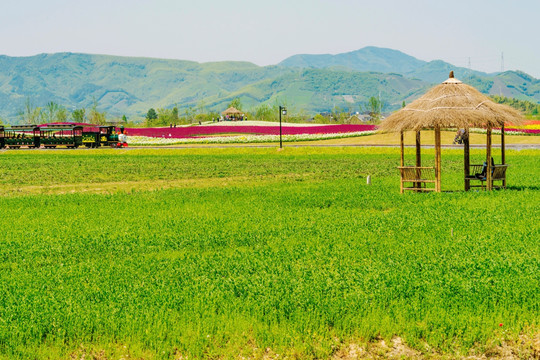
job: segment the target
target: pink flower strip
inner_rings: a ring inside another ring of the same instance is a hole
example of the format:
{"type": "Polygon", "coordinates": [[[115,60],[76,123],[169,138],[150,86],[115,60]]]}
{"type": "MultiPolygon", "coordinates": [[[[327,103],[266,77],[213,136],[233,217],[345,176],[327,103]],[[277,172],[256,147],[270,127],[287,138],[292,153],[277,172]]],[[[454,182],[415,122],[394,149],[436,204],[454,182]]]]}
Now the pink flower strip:
{"type": "MultiPolygon", "coordinates": [[[[279,126],[228,126],[197,126],[177,128],[172,128],[168,127],[162,128],[132,128],[126,129],[127,134],[131,136],[162,137],[173,138],[187,138],[197,136],[207,136],[227,134],[278,135],[279,135],[279,126]]],[[[288,126],[282,126],[282,135],[313,134],[345,133],[376,130],[376,125],[333,125],[286,127],[288,126]]]]}

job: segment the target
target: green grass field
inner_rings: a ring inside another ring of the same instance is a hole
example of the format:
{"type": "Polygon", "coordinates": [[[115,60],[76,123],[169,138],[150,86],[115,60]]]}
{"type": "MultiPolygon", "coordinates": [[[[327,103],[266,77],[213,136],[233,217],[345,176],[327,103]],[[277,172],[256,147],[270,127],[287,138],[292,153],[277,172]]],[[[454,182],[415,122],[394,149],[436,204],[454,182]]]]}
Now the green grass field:
{"type": "MultiPolygon", "coordinates": [[[[540,150],[507,151],[509,190],[489,192],[480,191],[462,192],[462,151],[443,149],[443,190],[450,190],[440,194],[399,194],[399,148],[328,148],[244,149],[35,151],[0,151],[0,359],[141,358],[147,359],[226,358],[332,358],[354,343],[368,350],[371,344],[400,337],[410,349],[426,356],[451,358],[494,351],[501,343],[514,344],[525,359],[534,353],[540,333],[540,150]],[[366,185],[366,175],[372,176],[372,185],[366,185]]],[[[433,150],[424,150],[425,165],[433,161],[433,150]]],[[[482,162],[483,151],[473,150],[473,162],[482,162]]],[[[407,149],[410,164],[414,149],[407,149]]]]}

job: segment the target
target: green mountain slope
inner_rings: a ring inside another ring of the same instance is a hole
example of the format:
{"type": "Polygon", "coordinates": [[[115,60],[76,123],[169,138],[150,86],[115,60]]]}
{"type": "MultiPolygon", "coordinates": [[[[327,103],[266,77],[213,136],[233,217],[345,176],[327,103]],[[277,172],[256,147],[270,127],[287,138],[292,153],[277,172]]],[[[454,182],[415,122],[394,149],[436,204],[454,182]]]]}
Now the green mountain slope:
{"type": "Polygon", "coordinates": [[[325,69],[306,69],[251,84],[231,93],[227,98],[223,99],[215,96],[205,99],[206,105],[212,108],[224,108],[231,99],[238,97],[247,108],[251,108],[263,103],[272,104],[276,102],[288,105],[291,109],[298,110],[304,109],[313,112],[321,112],[330,110],[335,106],[345,109],[358,111],[360,105],[366,103],[370,96],[380,96],[390,109],[398,108],[403,100],[411,101],[427,89],[428,84],[422,81],[408,79],[398,74],[388,74],[368,72],[356,72],[325,69]]]}
{"type": "Polygon", "coordinates": [[[461,67],[458,67],[440,60],[435,60],[424,64],[420,67],[408,72],[404,73],[407,77],[416,78],[432,83],[439,83],[445,81],[448,77],[450,71],[454,71],[456,76],[464,81],[466,81],[472,77],[487,77],[489,74],[461,67]]]}
{"type": "Polygon", "coordinates": [[[293,109],[314,113],[331,110],[334,106],[355,110],[371,96],[380,96],[389,111],[398,108],[402,101],[410,102],[419,96],[432,85],[446,79],[450,70],[454,70],[457,78],[471,84],[484,93],[502,95],[536,102],[540,102],[540,81],[524,73],[512,71],[492,75],[456,67],[441,61],[424,62],[394,50],[374,48],[366,48],[341,56],[319,57],[314,67],[311,57],[293,57],[284,61],[287,65],[261,67],[247,62],[224,62],[202,63],[188,61],[122,57],[66,53],[46,54],[29,57],[14,57],[0,56],[0,117],[11,122],[17,121],[17,112],[23,109],[25,101],[28,97],[35,106],[44,106],[51,100],[70,109],[90,107],[94,100],[98,101],[99,110],[108,112],[109,117],[125,115],[132,119],[142,118],[149,108],[171,107],[177,104],[181,110],[190,107],[204,106],[206,110],[222,111],[230,100],[240,97],[247,110],[263,103],[281,102],[293,109]],[[306,68],[301,68],[301,59],[310,65],[306,68]],[[369,71],[357,71],[354,67],[366,69],[369,71]]]}
{"type": "Polygon", "coordinates": [[[125,114],[142,116],[151,107],[167,107],[177,103],[181,106],[188,104],[195,104],[201,100],[213,96],[224,97],[244,86],[264,79],[280,76],[291,71],[276,66],[260,67],[251,63],[243,62],[198,63],[187,61],[152,59],[64,53],[20,58],[0,57],[0,116],[12,118],[24,105],[25,100],[28,96],[36,106],[42,106],[51,101],[74,108],[89,107],[95,98],[102,109],[113,115],[125,114]]]}
{"type": "Polygon", "coordinates": [[[487,92],[493,95],[503,95],[507,97],[511,97],[523,100],[527,100],[540,103],[540,80],[536,79],[529,75],[519,71],[508,71],[497,75],[497,76],[492,79],[492,85],[487,92]]]}

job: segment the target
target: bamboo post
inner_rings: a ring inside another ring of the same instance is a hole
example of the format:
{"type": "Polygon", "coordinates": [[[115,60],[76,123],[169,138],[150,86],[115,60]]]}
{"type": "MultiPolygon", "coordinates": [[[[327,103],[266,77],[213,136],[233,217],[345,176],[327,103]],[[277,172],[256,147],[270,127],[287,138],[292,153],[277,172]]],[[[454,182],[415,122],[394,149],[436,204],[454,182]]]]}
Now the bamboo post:
{"type": "Polygon", "coordinates": [[[486,188],[488,191],[492,190],[492,175],[491,170],[492,172],[491,158],[492,136],[492,130],[490,124],[487,129],[487,135],[486,152],[487,170],[486,177],[486,181],[487,183],[486,188]]]}
{"type": "Polygon", "coordinates": [[[470,151],[469,132],[469,128],[467,127],[463,136],[464,152],[464,170],[465,182],[464,180],[465,191],[469,191],[470,189],[470,181],[468,178],[470,175],[470,151]]]}
{"type": "Polygon", "coordinates": [[[436,178],[435,189],[436,192],[441,192],[441,139],[440,126],[437,125],[435,128],[435,174],[436,178]]]}
{"type": "Polygon", "coordinates": [[[400,163],[402,168],[404,165],[404,133],[402,130],[400,133],[400,141],[401,157],[401,161],[400,163]]]}
{"type": "MultiPolygon", "coordinates": [[[[502,165],[505,165],[506,164],[505,159],[505,132],[504,123],[501,127],[501,159],[502,165]]],[[[503,188],[506,188],[506,172],[503,181],[503,188]]]]}
{"type": "MultiPolygon", "coordinates": [[[[402,168],[404,165],[404,133],[402,130],[400,133],[400,145],[401,155],[400,164],[402,168]]],[[[400,169],[400,193],[402,194],[404,191],[403,186],[403,182],[402,169],[400,169]]]]}
{"type": "MultiPolygon", "coordinates": [[[[416,178],[420,180],[421,170],[418,168],[421,167],[421,141],[420,130],[419,130],[417,131],[416,132],[416,164],[415,166],[417,167],[416,172],[416,178]]],[[[421,188],[421,184],[422,183],[418,182],[414,184],[416,189],[420,189],[421,188]]]]}

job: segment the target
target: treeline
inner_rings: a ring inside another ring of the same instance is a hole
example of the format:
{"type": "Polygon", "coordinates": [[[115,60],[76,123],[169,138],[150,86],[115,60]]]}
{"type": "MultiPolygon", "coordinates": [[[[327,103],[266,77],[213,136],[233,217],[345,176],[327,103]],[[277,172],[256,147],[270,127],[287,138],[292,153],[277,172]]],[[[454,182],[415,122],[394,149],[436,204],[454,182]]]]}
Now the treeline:
{"type": "Polygon", "coordinates": [[[157,108],[159,109],[150,108],[147,112],[145,117],[144,126],[149,127],[154,127],[176,125],[195,124],[215,120],[220,117],[217,112],[208,112],[203,108],[190,106],[186,108],[181,112],[179,110],[176,104],[172,109],[162,108],[157,108]]]}
{"type": "Polygon", "coordinates": [[[513,98],[509,98],[504,96],[492,95],[491,98],[496,103],[508,105],[522,112],[523,114],[536,116],[540,114],[540,104],[534,103],[530,101],[525,100],[521,100],[513,98]]]}
{"type": "MultiPolygon", "coordinates": [[[[88,108],[80,108],[70,111],[65,107],[53,102],[49,102],[43,107],[35,107],[27,97],[24,108],[18,112],[18,124],[36,124],[73,121],[79,123],[88,123],[102,125],[113,123],[132,127],[137,126],[156,127],[165,126],[199,124],[205,122],[217,122],[223,118],[219,112],[208,110],[202,101],[196,106],[191,105],[184,108],[175,105],[171,108],[149,108],[142,123],[138,120],[129,121],[124,114],[121,119],[108,120],[106,111],[100,111],[98,102],[94,99],[92,106],[88,108]]],[[[377,124],[381,119],[387,105],[384,101],[377,97],[373,96],[368,99],[367,103],[356,103],[345,109],[335,105],[330,111],[324,111],[314,116],[303,109],[298,110],[293,106],[282,100],[275,100],[272,104],[264,103],[250,109],[246,109],[239,98],[233,98],[226,107],[233,107],[243,112],[243,120],[256,120],[274,122],[279,121],[279,107],[284,106],[287,110],[287,115],[282,117],[283,122],[297,123],[313,122],[323,124],[333,124],[370,123],[377,124]]]]}
{"type": "MultiPolygon", "coordinates": [[[[230,101],[226,107],[233,107],[243,112],[244,116],[244,120],[253,120],[275,122],[279,122],[279,107],[282,106],[287,109],[287,115],[282,117],[282,121],[293,123],[299,123],[312,122],[324,124],[346,124],[364,122],[378,123],[381,118],[381,114],[387,105],[377,97],[371,97],[366,104],[357,104],[359,109],[344,109],[338,106],[334,106],[331,111],[324,112],[313,116],[309,114],[303,109],[299,110],[283,101],[276,101],[272,104],[265,103],[248,110],[245,109],[240,98],[236,98],[230,101]],[[360,117],[351,115],[358,113],[363,114],[362,118],[366,120],[360,120],[360,117]]],[[[204,122],[215,122],[219,121],[223,118],[220,113],[213,111],[207,111],[203,102],[196,106],[189,106],[181,111],[176,104],[172,109],[162,108],[155,109],[151,107],[147,112],[143,126],[147,127],[172,126],[176,125],[197,124],[204,122]]]]}
{"type": "MultiPolygon", "coordinates": [[[[88,123],[100,125],[106,125],[109,121],[105,111],[100,111],[98,102],[94,99],[92,106],[88,108],[83,107],[74,109],[71,111],[65,107],[52,101],[41,107],[35,106],[29,98],[27,98],[23,108],[18,111],[16,123],[23,124],[37,124],[61,122],[67,122],[88,123]]],[[[114,123],[128,123],[128,118],[124,115],[121,119],[115,120],[114,123]]],[[[0,118],[0,124],[3,122],[0,118]]]]}
{"type": "MultiPolygon", "coordinates": [[[[170,109],[162,108],[156,109],[150,108],[146,115],[144,125],[148,127],[193,124],[205,122],[216,122],[223,118],[220,113],[213,111],[208,111],[202,102],[195,106],[189,106],[185,108],[180,112],[177,105],[170,109]]],[[[263,104],[247,111],[242,103],[240,98],[235,98],[228,103],[226,107],[233,107],[244,113],[244,120],[279,121],[279,105],[276,101],[273,105],[263,104]]],[[[290,108],[285,121],[292,122],[304,122],[310,119],[309,115],[303,111],[298,112],[290,108]]],[[[285,103],[280,105],[287,107],[285,103]]]]}

